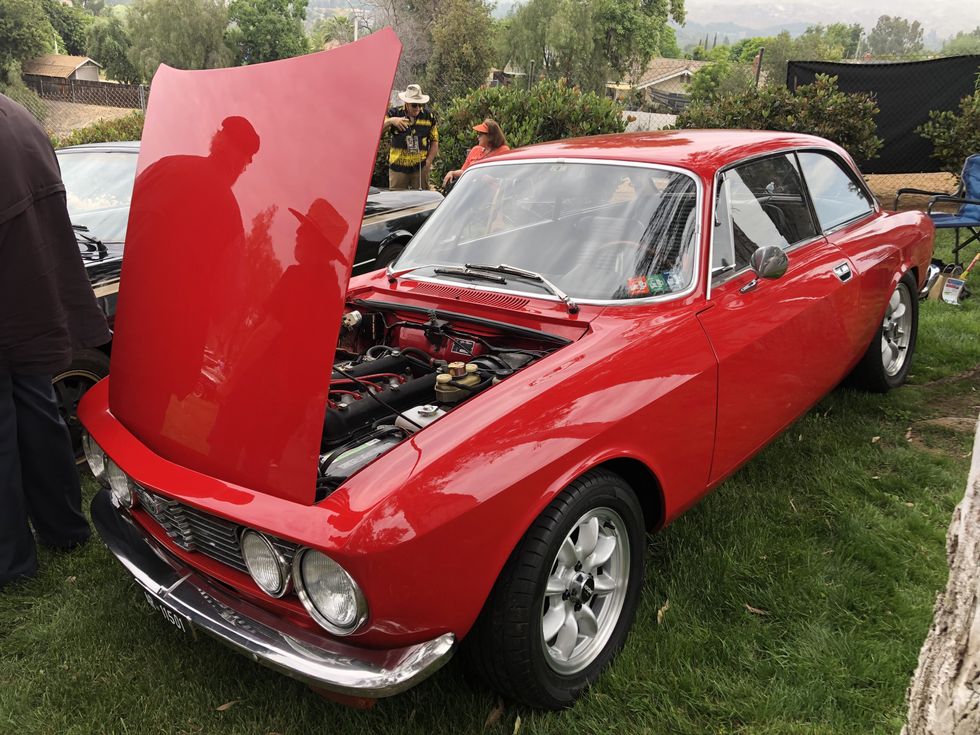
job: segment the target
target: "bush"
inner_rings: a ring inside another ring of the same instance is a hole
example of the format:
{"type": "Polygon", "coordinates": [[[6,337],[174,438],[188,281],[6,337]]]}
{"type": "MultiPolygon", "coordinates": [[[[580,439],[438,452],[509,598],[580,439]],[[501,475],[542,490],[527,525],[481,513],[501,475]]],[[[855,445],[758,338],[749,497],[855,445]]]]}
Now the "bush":
{"type": "MultiPolygon", "coordinates": [[[[440,183],[445,172],[461,166],[469,149],[477,142],[472,127],[486,118],[492,118],[500,124],[511,148],[557,139],[623,131],[626,125],[621,116],[622,108],[618,103],[593,93],[584,93],[559,81],[541,81],[529,90],[514,86],[506,86],[476,89],[467,95],[451,101],[442,114],[437,114],[440,154],[433,171],[433,180],[440,183]]],[[[374,182],[387,181],[387,135],[379,148],[374,182]]]]}
{"type": "Polygon", "coordinates": [[[21,70],[19,62],[12,62],[7,68],[0,68],[0,92],[26,108],[39,122],[43,122],[47,111],[47,107],[39,96],[24,83],[21,77],[21,70]]]}
{"type": "Polygon", "coordinates": [[[61,147],[91,143],[137,140],[141,139],[145,115],[140,111],[135,111],[121,118],[109,120],[103,119],[83,128],[76,129],[66,136],[59,138],[53,137],[52,142],[55,147],[61,147]]]}
{"type": "Polygon", "coordinates": [[[813,134],[832,140],[846,149],[859,161],[865,161],[874,157],[882,146],[882,141],[876,134],[877,126],[874,118],[879,111],[873,97],[864,93],[843,93],[837,87],[837,78],[818,74],[814,83],[798,87],[795,93],[782,86],[769,86],[735,95],[722,96],[712,103],[693,103],[677,119],[675,128],[724,128],[763,129],[813,134]]]}
{"type": "Polygon", "coordinates": [[[974,94],[965,96],[960,102],[959,112],[934,110],[929,113],[929,121],[916,129],[917,133],[933,143],[934,150],[932,156],[939,161],[946,171],[956,174],[960,172],[965,158],[972,154],[980,152],[980,88],[974,94]]]}

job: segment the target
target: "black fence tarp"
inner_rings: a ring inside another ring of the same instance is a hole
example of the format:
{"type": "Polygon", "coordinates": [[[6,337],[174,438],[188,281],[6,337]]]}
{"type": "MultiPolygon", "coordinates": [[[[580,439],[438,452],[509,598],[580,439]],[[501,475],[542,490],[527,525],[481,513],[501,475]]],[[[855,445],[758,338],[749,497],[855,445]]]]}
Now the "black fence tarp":
{"type": "Polygon", "coordinates": [[[927,121],[931,110],[958,110],[960,99],[974,92],[977,75],[980,70],[980,54],[913,62],[889,63],[848,63],[813,61],[789,61],[787,69],[787,86],[792,90],[801,85],[812,83],[818,73],[838,77],[838,88],[845,92],[868,92],[875,96],[880,112],[877,118],[878,135],[884,142],[877,158],[861,162],[862,172],[883,174],[940,171],[940,164],[932,156],[932,143],[914,132],[915,128],[927,121]]]}

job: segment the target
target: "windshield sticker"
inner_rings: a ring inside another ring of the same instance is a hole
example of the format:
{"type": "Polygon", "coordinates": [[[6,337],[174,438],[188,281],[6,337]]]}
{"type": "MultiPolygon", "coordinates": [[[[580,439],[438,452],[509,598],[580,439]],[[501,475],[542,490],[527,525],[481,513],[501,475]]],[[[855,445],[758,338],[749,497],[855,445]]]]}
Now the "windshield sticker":
{"type": "Polygon", "coordinates": [[[630,296],[635,296],[646,295],[650,293],[650,289],[645,276],[638,276],[640,277],[629,278],[627,281],[627,291],[630,296]]]}
{"type": "Polygon", "coordinates": [[[683,290],[685,283],[683,277],[679,274],[675,272],[670,272],[665,274],[667,283],[671,292],[675,292],[683,290]]]}
{"type": "Polygon", "coordinates": [[[665,278],[662,274],[654,274],[647,277],[648,286],[651,294],[656,295],[666,293],[671,290],[665,278]]]}

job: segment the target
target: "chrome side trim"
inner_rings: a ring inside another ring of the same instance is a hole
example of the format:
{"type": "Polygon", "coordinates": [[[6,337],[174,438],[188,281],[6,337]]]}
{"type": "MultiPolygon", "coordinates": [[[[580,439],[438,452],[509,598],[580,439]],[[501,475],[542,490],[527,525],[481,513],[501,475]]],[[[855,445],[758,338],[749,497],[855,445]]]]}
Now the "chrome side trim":
{"type": "Polygon", "coordinates": [[[91,500],[92,519],[105,544],[134,578],[140,587],[160,604],[189,621],[194,629],[210,635],[231,648],[266,666],[311,685],[346,695],[374,698],[390,696],[412,687],[442,667],[455,651],[455,635],[447,633],[428,641],[402,648],[383,650],[364,649],[321,636],[237,597],[173,557],[142,531],[130,518],[113,507],[107,490],[103,489],[91,500]]]}

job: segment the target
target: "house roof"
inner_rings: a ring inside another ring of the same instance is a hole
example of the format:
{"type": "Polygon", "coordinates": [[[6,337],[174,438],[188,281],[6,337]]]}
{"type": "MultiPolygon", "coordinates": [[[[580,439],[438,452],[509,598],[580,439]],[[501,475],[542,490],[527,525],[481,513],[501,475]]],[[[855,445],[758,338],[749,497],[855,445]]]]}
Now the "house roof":
{"type": "Polygon", "coordinates": [[[67,78],[80,67],[89,63],[101,68],[99,64],[89,57],[48,54],[24,62],[22,68],[23,73],[52,77],[67,78]]]}
{"type": "Polygon", "coordinates": [[[646,69],[636,83],[636,88],[641,88],[664,81],[684,73],[692,73],[711,62],[683,59],[678,59],[657,57],[651,60],[646,69]]]}

